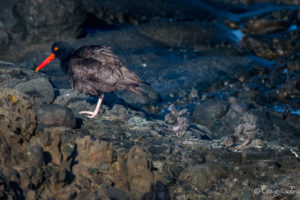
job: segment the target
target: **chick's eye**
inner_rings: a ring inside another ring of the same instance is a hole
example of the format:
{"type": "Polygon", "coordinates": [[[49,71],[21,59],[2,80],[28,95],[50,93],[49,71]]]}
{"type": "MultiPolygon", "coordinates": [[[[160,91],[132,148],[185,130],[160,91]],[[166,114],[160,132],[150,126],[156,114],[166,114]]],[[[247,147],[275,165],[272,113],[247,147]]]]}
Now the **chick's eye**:
{"type": "Polygon", "coordinates": [[[54,51],[57,51],[59,48],[58,47],[54,47],[54,51]]]}

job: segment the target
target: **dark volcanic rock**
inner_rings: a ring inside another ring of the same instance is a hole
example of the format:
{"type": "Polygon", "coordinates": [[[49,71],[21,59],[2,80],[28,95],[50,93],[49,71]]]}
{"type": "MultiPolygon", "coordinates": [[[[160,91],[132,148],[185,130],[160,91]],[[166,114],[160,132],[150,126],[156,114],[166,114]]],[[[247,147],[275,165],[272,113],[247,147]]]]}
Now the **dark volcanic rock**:
{"type": "Polygon", "coordinates": [[[36,43],[51,39],[68,37],[76,35],[79,27],[84,20],[84,13],[79,0],[73,1],[65,1],[57,0],[50,2],[39,1],[33,2],[29,0],[26,0],[21,2],[17,1],[1,2],[1,9],[4,9],[0,16],[0,20],[3,24],[3,29],[8,31],[13,43],[29,43],[27,42],[36,43]]]}
{"type": "Polygon", "coordinates": [[[244,32],[246,32],[260,34],[264,34],[268,33],[279,32],[284,30],[288,28],[290,24],[280,21],[273,21],[259,20],[253,21],[255,20],[251,20],[249,21],[248,21],[243,29],[244,32]]]}
{"type": "Polygon", "coordinates": [[[7,29],[11,29],[14,23],[14,17],[12,12],[14,4],[14,1],[8,1],[4,2],[5,1],[1,2],[0,11],[1,13],[0,18],[1,24],[0,28],[7,29]]]}
{"type": "Polygon", "coordinates": [[[299,37],[298,31],[293,31],[289,32],[283,32],[282,34],[278,35],[247,35],[243,37],[242,44],[254,52],[257,56],[262,57],[268,59],[277,59],[283,56],[285,56],[289,54],[294,50],[295,50],[297,42],[298,41],[300,36],[299,37]]]}
{"type": "Polygon", "coordinates": [[[147,18],[160,17],[165,17],[172,18],[183,19],[187,16],[193,18],[204,19],[211,15],[217,14],[212,12],[208,9],[201,3],[192,1],[172,0],[160,1],[162,0],[155,0],[150,2],[146,0],[142,0],[137,2],[133,2],[129,0],[115,0],[107,2],[105,1],[100,2],[96,0],[84,0],[83,3],[85,8],[88,12],[92,13],[100,19],[104,20],[106,23],[111,24],[126,23],[136,25],[140,22],[144,22],[147,18]]]}
{"type": "Polygon", "coordinates": [[[15,86],[15,90],[16,89],[22,92],[31,96],[31,97],[35,97],[35,102],[40,105],[46,103],[50,103],[53,101],[54,97],[54,92],[53,88],[51,84],[47,78],[36,78],[38,79],[29,80],[23,83],[21,83],[15,86]]]}
{"type": "Polygon", "coordinates": [[[262,14],[258,16],[254,16],[249,19],[245,20],[245,26],[241,29],[244,33],[265,34],[280,32],[288,29],[291,25],[295,23],[295,20],[297,13],[296,9],[291,8],[289,9],[283,9],[276,11],[267,12],[262,14]]]}
{"type": "Polygon", "coordinates": [[[0,29],[0,46],[9,46],[10,40],[8,33],[0,29]]]}
{"type": "Polygon", "coordinates": [[[179,178],[184,181],[194,185],[201,190],[204,191],[208,190],[210,186],[211,186],[225,175],[226,171],[226,169],[222,164],[214,162],[207,162],[207,163],[200,165],[191,166],[187,168],[181,173],[179,178]]]}
{"type": "Polygon", "coordinates": [[[5,89],[0,89],[0,127],[0,131],[3,137],[10,138],[14,138],[15,141],[29,140],[33,134],[33,132],[36,126],[36,122],[35,115],[31,101],[33,101],[30,98],[15,90],[5,89]]]}
{"type": "Polygon", "coordinates": [[[182,47],[191,49],[196,50],[208,50],[212,48],[224,46],[228,45],[233,44],[236,39],[235,37],[227,27],[217,24],[206,22],[201,23],[189,22],[174,22],[158,21],[153,23],[142,26],[138,29],[142,34],[152,39],[152,40],[161,42],[167,45],[174,47],[182,47]],[[221,32],[223,34],[217,34],[221,32]]]}
{"type": "MultiPolygon", "coordinates": [[[[96,174],[99,173],[107,173],[109,169],[112,162],[112,146],[110,143],[103,141],[104,142],[97,140],[95,141],[91,140],[89,136],[85,136],[85,137],[76,139],[76,142],[78,146],[77,145],[78,156],[77,158],[79,162],[78,165],[74,166],[74,174],[76,174],[84,179],[88,178],[88,177],[93,179],[93,178],[97,179],[96,174]]],[[[80,179],[75,180],[79,182],[82,180],[80,179]]]]}
{"type": "Polygon", "coordinates": [[[42,148],[39,144],[33,143],[27,147],[27,152],[28,158],[32,165],[36,167],[41,167],[45,164],[45,160],[44,153],[42,148]]]}
{"type": "MultiPolygon", "coordinates": [[[[128,154],[122,156],[118,156],[116,161],[113,161],[113,156],[112,145],[107,142],[97,140],[93,140],[88,136],[76,140],[78,153],[78,164],[73,167],[73,172],[76,176],[76,183],[79,184],[85,183],[85,187],[98,185],[104,183],[107,187],[100,189],[106,191],[106,195],[112,198],[115,197],[119,197],[123,194],[125,199],[126,195],[130,199],[139,199],[143,196],[148,198],[152,198],[158,194],[167,196],[168,193],[160,187],[156,184],[157,179],[156,175],[152,171],[150,158],[144,150],[136,146],[132,147],[128,154]],[[114,186],[115,188],[109,187],[114,186]]],[[[98,196],[101,194],[95,194],[94,195],[98,196]]]]}
{"type": "Polygon", "coordinates": [[[208,100],[196,106],[195,110],[193,112],[193,119],[195,122],[205,126],[209,127],[211,123],[225,115],[226,112],[228,108],[228,103],[224,101],[216,100],[208,100]]]}
{"type": "Polygon", "coordinates": [[[54,90],[51,84],[46,76],[39,73],[35,73],[35,72],[31,70],[21,69],[20,66],[10,63],[0,61],[0,71],[1,75],[0,84],[1,87],[14,88],[27,95],[32,97],[33,103],[39,105],[52,102],[54,98],[54,90]]]}
{"type": "Polygon", "coordinates": [[[59,96],[57,96],[53,102],[53,104],[59,104],[57,105],[72,107],[72,104],[78,102],[76,101],[81,101],[86,100],[87,96],[82,94],[79,94],[75,91],[71,89],[60,89],[59,92],[59,96]]]}
{"type": "Polygon", "coordinates": [[[171,95],[178,95],[179,92],[185,92],[189,91],[193,88],[204,88],[208,85],[216,82],[220,82],[227,77],[237,73],[250,71],[255,63],[246,57],[236,56],[200,56],[187,59],[183,59],[173,54],[169,55],[164,54],[151,63],[151,67],[143,68],[136,68],[137,70],[145,81],[150,82],[152,87],[164,97],[171,95]]]}
{"type": "Polygon", "coordinates": [[[195,151],[191,151],[193,152],[188,152],[183,155],[182,156],[182,160],[188,164],[189,166],[193,166],[205,163],[206,162],[205,155],[202,153],[197,152],[195,151]]]}
{"type": "Polygon", "coordinates": [[[52,104],[45,104],[47,105],[43,105],[36,110],[37,118],[37,120],[39,124],[49,125],[53,125],[60,126],[58,125],[64,126],[68,126],[72,128],[75,128],[76,126],[76,121],[73,115],[73,114],[72,110],[66,107],[58,105],[52,104]]]}
{"type": "Polygon", "coordinates": [[[136,198],[139,199],[147,193],[147,198],[153,198],[155,195],[155,191],[151,191],[151,186],[155,183],[155,179],[154,175],[151,171],[151,162],[149,156],[140,147],[134,146],[130,151],[128,154],[128,158],[126,164],[128,172],[128,180],[131,192],[135,193],[136,198]]]}
{"type": "Polygon", "coordinates": [[[21,197],[19,194],[14,191],[10,184],[8,180],[2,172],[0,170],[0,199],[6,199],[11,200],[20,199],[21,197]]]}
{"type": "MultiPolygon", "coordinates": [[[[44,151],[48,152],[45,158],[48,162],[52,162],[59,165],[73,159],[72,156],[74,153],[76,147],[75,143],[76,137],[73,133],[72,129],[68,127],[43,127],[36,133],[37,137],[36,139],[41,146],[43,147],[44,151]]],[[[76,135],[80,137],[80,134],[76,135]]]]}

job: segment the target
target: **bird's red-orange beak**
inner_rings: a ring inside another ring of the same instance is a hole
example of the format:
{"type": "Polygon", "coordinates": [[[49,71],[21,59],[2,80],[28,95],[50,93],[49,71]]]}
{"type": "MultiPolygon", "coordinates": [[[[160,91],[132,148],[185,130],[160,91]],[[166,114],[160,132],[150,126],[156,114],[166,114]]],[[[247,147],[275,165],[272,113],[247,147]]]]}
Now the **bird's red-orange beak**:
{"type": "Polygon", "coordinates": [[[52,54],[43,61],[35,70],[37,72],[38,71],[45,66],[54,59],[55,59],[55,54],[52,53],[52,54]]]}

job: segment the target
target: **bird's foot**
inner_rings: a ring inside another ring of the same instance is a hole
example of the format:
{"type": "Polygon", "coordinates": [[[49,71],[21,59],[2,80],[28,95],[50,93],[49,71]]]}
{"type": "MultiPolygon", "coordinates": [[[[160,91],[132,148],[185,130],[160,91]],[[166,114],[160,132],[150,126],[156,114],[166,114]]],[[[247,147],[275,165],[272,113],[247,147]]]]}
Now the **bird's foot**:
{"type": "Polygon", "coordinates": [[[97,112],[93,111],[95,112],[89,111],[82,111],[78,112],[81,114],[85,114],[88,116],[85,116],[91,119],[97,116],[98,112],[97,110],[97,112]]]}
{"type": "Polygon", "coordinates": [[[97,116],[99,110],[104,96],[103,93],[99,98],[97,104],[97,105],[94,111],[82,111],[78,113],[83,114],[87,114],[87,116],[85,117],[91,118],[91,119],[97,116]]]}

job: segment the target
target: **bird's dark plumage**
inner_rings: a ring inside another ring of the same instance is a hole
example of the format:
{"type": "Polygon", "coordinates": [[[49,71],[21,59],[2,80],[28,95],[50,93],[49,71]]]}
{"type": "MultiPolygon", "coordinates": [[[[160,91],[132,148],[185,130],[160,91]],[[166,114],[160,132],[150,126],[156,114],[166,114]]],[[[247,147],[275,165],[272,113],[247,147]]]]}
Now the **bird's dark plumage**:
{"type": "Polygon", "coordinates": [[[140,87],[142,85],[148,85],[148,83],[142,81],[137,75],[126,68],[122,63],[118,57],[111,52],[110,48],[97,45],[84,46],[76,49],[70,44],[65,42],[57,42],[52,45],[52,51],[61,62],[61,69],[68,74],[72,88],[79,93],[90,95],[98,95],[119,90],[127,90],[142,95],[147,96],[140,87]],[[56,51],[55,48],[59,48],[56,51]]]}
{"type": "Polygon", "coordinates": [[[71,85],[77,92],[92,95],[100,95],[101,93],[105,93],[112,92],[118,90],[126,90],[137,93],[141,95],[146,95],[140,87],[140,85],[145,85],[146,83],[141,81],[139,77],[125,67],[121,62],[116,56],[112,54],[111,50],[105,47],[95,45],[91,46],[85,46],[78,49],[73,52],[68,65],[68,73],[71,85]]]}
{"type": "Polygon", "coordinates": [[[71,44],[64,42],[57,42],[52,45],[52,53],[41,65],[36,68],[36,72],[46,65],[55,58],[59,59],[61,63],[61,70],[68,74],[71,85],[72,88],[79,93],[90,95],[96,95],[100,97],[96,108],[94,112],[84,111],[81,113],[85,114],[89,114],[91,118],[95,117],[95,113],[97,113],[101,104],[104,95],[102,94],[119,90],[126,90],[148,97],[148,96],[140,86],[145,85],[150,85],[147,83],[142,81],[139,77],[124,66],[118,57],[113,54],[109,48],[98,45],[85,46],[75,49],[71,44]]]}

